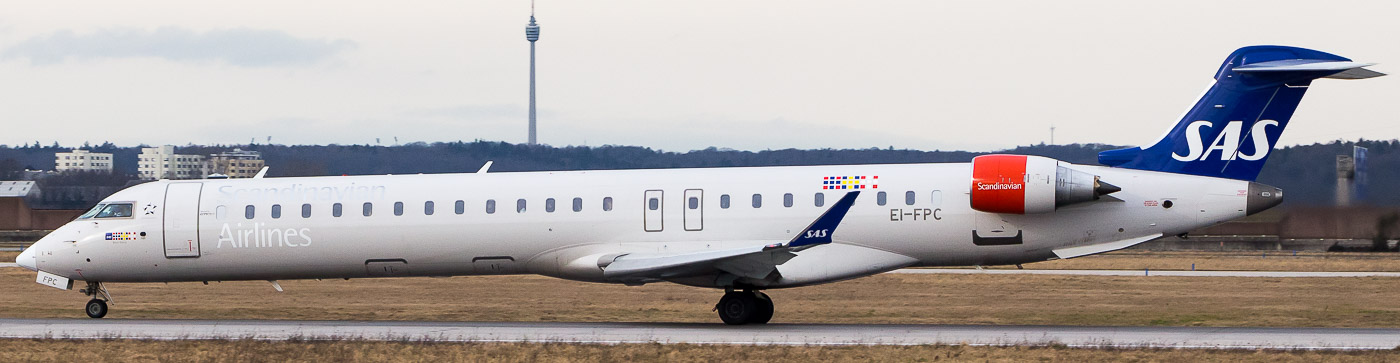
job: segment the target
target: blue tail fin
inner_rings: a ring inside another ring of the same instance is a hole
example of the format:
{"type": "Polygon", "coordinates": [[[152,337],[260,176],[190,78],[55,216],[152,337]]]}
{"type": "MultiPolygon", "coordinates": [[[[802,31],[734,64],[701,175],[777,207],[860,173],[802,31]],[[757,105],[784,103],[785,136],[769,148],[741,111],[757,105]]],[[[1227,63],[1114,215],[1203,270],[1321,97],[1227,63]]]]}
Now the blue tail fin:
{"type": "Polygon", "coordinates": [[[1362,68],[1371,64],[1356,63],[1347,58],[1308,49],[1280,46],[1251,46],[1238,49],[1227,58],[1216,73],[1214,84],[1167,134],[1153,145],[1100,152],[1098,161],[1107,166],[1247,180],[1255,180],[1312,80],[1319,78],[1359,79],[1384,75],[1362,68]]]}

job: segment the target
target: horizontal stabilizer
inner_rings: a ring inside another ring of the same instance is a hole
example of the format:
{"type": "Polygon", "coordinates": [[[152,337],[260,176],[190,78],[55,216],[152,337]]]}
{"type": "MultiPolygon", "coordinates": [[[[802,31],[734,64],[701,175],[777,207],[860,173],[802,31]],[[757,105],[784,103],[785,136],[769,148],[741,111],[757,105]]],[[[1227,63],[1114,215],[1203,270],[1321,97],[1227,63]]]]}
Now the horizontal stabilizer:
{"type": "Polygon", "coordinates": [[[1350,80],[1355,79],[1364,79],[1385,76],[1385,73],[1370,70],[1363,68],[1355,68],[1331,75],[1323,78],[1338,79],[1346,79],[1350,80]]]}
{"type": "Polygon", "coordinates": [[[1253,73],[1258,72],[1340,72],[1321,78],[1346,79],[1361,79],[1378,77],[1386,74],[1362,68],[1376,64],[1347,61],[1323,61],[1308,59],[1292,59],[1254,63],[1233,68],[1235,72],[1253,73]]]}

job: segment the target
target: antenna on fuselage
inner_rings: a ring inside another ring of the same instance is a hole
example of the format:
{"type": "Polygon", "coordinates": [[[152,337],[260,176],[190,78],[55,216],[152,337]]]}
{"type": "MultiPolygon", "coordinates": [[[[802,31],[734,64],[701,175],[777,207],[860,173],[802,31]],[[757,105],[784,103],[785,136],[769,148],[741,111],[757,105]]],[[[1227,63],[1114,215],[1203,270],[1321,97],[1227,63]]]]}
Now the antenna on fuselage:
{"type": "Polygon", "coordinates": [[[264,166],[256,175],[251,178],[255,179],[259,179],[264,178],[269,169],[269,167],[268,166],[264,166]]]}
{"type": "Polygon", "coordinates": [[[493,164],[493,161],[488,161],[475,173],[481,174],[485,174],[493,164]]]}

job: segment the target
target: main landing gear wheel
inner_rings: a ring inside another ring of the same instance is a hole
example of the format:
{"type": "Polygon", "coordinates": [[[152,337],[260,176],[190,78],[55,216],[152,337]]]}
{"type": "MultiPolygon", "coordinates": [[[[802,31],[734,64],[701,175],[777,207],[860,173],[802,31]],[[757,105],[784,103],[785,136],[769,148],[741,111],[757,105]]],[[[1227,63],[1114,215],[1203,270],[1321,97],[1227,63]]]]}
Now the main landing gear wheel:
{"type": "Polygon", "coordinates": [[[758,324],[765,324],[770,321],[774,311],[772,300],[765,293],[754,291],[744,291],[742,292],[727,292],[716,305],[716,309],[722,321],[729,325],[758,324]]]}
{"type": "Polygon", "coordinates": [[[756,324],[767,324],[772,318],[774,311],[774,305],[770,297],[764,293],[756,291],[752,292],[755,296],[758,309],[755,314],[750,320],[749,323],[756,324]]]}
{"type": "Polygon", "coordinates": [[[108,313],[108,307],[105,301],[98,299],[92,299],[87,304],[85,310],[87,315],[91,318],[102,318],[108,313]]]}

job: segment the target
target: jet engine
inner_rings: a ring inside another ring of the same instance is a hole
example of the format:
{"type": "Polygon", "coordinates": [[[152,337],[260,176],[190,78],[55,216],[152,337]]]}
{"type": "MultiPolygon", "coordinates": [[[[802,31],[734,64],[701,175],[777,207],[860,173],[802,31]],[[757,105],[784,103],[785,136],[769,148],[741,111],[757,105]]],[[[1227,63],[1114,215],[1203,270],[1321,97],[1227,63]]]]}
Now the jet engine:
{"type": "Polygon", "coordinates": [[[1017,155],[986,155],[973,158],[970,195],[971,207],[975,210],[992,213],[1019,214],[1048,213],[1060,207],[1097,200],[1102,196],[1120,191],[1119,187],[1100,181],[1098,176],[1062,166],[1060,161],[1044,157],[1017,155]]]}

